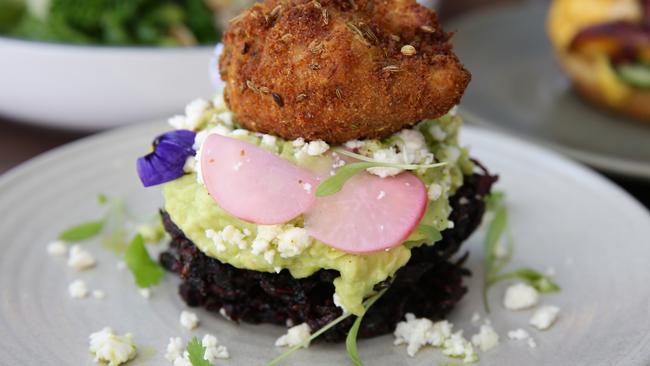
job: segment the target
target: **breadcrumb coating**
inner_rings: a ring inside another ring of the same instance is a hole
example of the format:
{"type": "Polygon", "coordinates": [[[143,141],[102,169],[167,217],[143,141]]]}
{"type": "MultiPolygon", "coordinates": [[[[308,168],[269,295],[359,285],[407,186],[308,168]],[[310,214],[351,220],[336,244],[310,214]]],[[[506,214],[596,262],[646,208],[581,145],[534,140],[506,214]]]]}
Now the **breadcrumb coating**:
{"type": "Polygon", "coordinates": [[[224,35],[224,50],[220,59],[221,78],[226,82],[225,100],[238,122],[248,129],[289,139],[301,137],[336,144],[355,139],[387,137],[424,119],[440,117],[458,104],[471,76],[451,50],[450,35],[442,30],[434,12],[410,0],[267,0],[253,6],[232,20],[229,30],[224,35]]]}

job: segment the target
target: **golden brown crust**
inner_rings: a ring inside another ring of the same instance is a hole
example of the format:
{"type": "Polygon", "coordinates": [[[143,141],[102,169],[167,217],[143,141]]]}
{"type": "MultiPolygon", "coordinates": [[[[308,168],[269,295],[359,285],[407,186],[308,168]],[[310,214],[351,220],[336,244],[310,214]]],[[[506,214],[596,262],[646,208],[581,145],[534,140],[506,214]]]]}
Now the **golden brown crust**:
{"type": "Polygon", "coordinates": [[[565,53],[558,56],[564,69],[571,79],[576,90],[581,97],[593,104],[599,107],[631,117],[641,121],[650,122],[650,91],[635,88],[625,100],[621,102],[615,102],[608,98],[596,79],[597,72],[594,63],[580,56],[565,53]]]}
{"type": "Polygon", "coordinates": [[[451,51],[450,35],[442,31],[434,13],[411,0],[268,0],[257,4],[234,19],[224,37],[224,51],[220,60],[221,77],[226,83],[224,97],[239,123],[251,130],[277,135],[287,139],[303,137],[309,140],[321,139],[331,143],[341,143],[353,139],[386,137],[425,118],[437,118],[458,104],[471,76],[451,51]],[[405,55],[399,51],[406,44],[414,46],[416,55],[405,55]]]}

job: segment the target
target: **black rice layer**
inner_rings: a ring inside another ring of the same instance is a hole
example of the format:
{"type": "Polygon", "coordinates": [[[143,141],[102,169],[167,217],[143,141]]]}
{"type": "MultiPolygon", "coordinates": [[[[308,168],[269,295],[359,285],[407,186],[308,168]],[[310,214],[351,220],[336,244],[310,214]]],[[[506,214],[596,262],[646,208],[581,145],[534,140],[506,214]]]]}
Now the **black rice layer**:
{"type": "MultiPolygon", "coordinates": [[[[203,254],[171,220],[167,213],[161,212],[165,228],[171,236],[170,248],[160,255],[160,261],[166,269],[180,275],[182,282],[179,287],[179,294],[189,306],[196,307],[200,306],[218,313],[222,307],[232,320],[254,323],[269,323],[284,325],[289,321],[294,324],[307,323],[313,331],[320,328],[341,315],[341,309],[333,304],[333,280],[340,275],[335,270],[321,270],[306,278],[294,279],[286,269],[277,274],[235,268],[203,254]]],[[[397,272],[390,288],[365,316],[359,332],[359,337],[368,338],[392,332],[407,312],[434,320],[444,318],[467,291],[462,279],[471,273],[462,266],[469,253],[453,259],[462,242],[468,238],[479,225],[485,210],[483,199],[489,192],[497,178],[484,171],[465,177],[465,183],[450,200],[453,210],[449,219],[455,223],[454,228],[443,232],[443,239],[433,246],[424,246],[412,250],[412,256],[409,262],[397,272]]],[[[343,341],[354,320],[352,316],[321,336],[328,341],[343,341]]]]}

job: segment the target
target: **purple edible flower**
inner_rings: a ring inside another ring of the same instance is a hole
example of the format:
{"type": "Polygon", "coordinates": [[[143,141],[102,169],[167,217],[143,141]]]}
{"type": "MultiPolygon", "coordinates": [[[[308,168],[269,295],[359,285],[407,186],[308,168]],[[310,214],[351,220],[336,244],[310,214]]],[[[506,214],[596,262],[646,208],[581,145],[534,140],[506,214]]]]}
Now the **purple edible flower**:
{"type": "Polygon", "coordinates": [[[193,156],[197,153],[193,148],[196,133],[189,130],[175,130],[163,134],[157,137],[153,143],[153,151],[147,155],[139,158],[137,161],[137,172],[144,186],[148,187],[168,182],[178,178],[184,175],[184,166],[188,157],[193,156]]]}

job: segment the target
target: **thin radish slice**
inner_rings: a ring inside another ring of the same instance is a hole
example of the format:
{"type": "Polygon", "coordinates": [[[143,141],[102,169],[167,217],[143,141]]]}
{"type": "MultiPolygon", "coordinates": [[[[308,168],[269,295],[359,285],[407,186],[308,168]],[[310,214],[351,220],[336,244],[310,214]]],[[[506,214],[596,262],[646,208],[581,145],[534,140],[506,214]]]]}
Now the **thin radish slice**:
{"type": "Polygon", "coordinates": [[[212,133],[204,142],[201,155],[201,163],[203,179],[210,195],[223,210],[238,218],[252,223],[268,225],[285,223],[308,210],[315,202],[314,192],[318,184],[317,176],[308,170],[298,167],[283,159],[265,150],[246,142],[212,133]]]}
{"type": "Polygon", "coordinates": [[[363,172],[356,175],[345,184],[340,192],[333,195],[319,198],[313,208],[305,213],[305,227],[311,236],[341,251],[352,253],[367,253],[387,249],[401,245],[415,229],[423,216],[427,205],[427,192],[426,187],[421,180],[411,173],[403,173],[394,177],[382,178],[363,172]]]}

